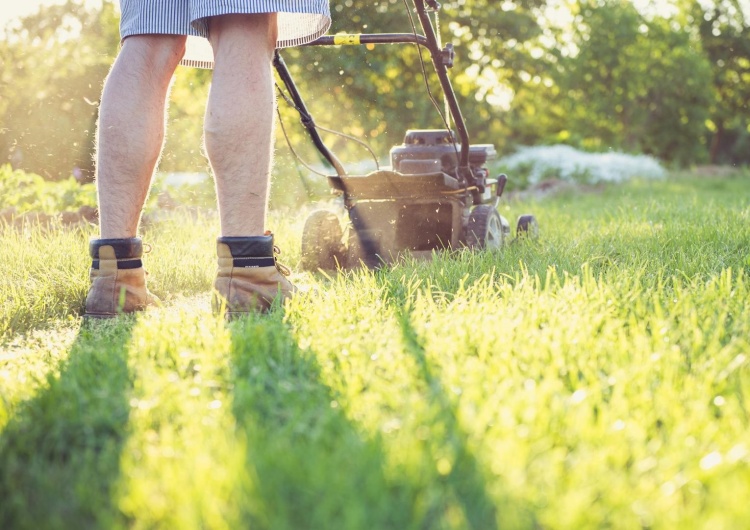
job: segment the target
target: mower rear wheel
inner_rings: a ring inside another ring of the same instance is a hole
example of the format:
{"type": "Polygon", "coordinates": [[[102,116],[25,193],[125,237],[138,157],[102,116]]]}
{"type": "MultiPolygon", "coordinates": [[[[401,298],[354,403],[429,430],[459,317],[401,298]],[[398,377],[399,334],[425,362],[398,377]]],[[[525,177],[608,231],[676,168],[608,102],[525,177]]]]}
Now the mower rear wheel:
{"type": "Polygon", "coordinates": [[[494,206],[486,204],[477,206],[471,211],[464,238],[467,246],[471,248],[499,249],[503,246],[508,229],[505,225],[507,224],[499,214],[494,206]]]}
{"type": "Polygon", "coordinates": [[[516,231],[516,237],[520,239],[526,238],[529,239],[537,239],[539,235],[539,225],[534,215],[529,214],[525,214],[518,217],[516,231]]]}
{"type": "Polygon", "coordinates": [[[328,270],[333,270],[344,265],[345,248],[342,242],[343,234],[338,216],[332,212],[325,210],[320,210],[310,215],[306,221],[303,231],[301,249],[301,263],[303,270],[314,271],[319,269],[328,270]]]}

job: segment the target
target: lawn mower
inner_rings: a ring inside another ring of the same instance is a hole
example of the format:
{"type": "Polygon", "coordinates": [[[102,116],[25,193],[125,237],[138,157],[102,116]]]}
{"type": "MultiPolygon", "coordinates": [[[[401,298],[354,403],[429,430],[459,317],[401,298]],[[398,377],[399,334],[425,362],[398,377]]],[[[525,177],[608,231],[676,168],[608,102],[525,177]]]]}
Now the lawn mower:
{"type": "MultiPolygon", "coordinates": [[[[393,147],[390,152],[391,167],[383,167],[364,175],[349,175],[339,160],[324,143],[292,77],[279,52],[274,56],[274,66],[288,93],[285,97],[296,109],[315,147],[337,174],[326,177],[332,190],[341,197],[349,219],[343,229],[338,215],[328,210],[315,211],[306,221],[302,236],[302,267],[308,270],[331,269],[364,265],[373,268],[393,262],[401,255],[430,256],[437,250],[458,248],[497,249],[512,240],[510,223],[498,213],[497,206],[507,181],[505,174],[492,179],[486,166],[497,154],[493,144],[472,145],[448,73],[454,62],[454,50],[451,44],[441,48],[430,16],[441,8],[437,0],[412,0],[423,34],[418,34],[410,11],[414,33],[347,34],[322,37],[306,46],[368,45],[373,44],[414,44],[423,49],[427,49],[444,96],[448,116],[441,114],[446,129],[416,129],[407,131],[402,145],[393,147]],[[456,130],[449,126],[449,118],[456,130]]],[[[516,238],[533,237],[539,232],[535,216],[526,214],[517,219],[516,238]]]]}

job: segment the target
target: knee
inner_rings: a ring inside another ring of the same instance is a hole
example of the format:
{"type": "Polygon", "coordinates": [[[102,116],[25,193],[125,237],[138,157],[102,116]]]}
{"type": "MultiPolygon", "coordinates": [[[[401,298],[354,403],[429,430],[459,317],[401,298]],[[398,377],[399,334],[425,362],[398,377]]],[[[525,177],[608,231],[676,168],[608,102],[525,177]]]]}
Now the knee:
{"type": "Polygon", "coordinates": [[[184,55],[187,37],[182,35],[151,34],[153,35],[134,35],[125,39],[120,54],[120,59],[128,62],[140,70],[157,75],[171,76],[184,55]]]}
{"type": "Polygon", "coordinates": [[[209,39],[213,47],[217,60],[226,53],[230,54],[237,49],[236,43],[242,43],[239,49],[266,54],[271,57],[276,47],[278,35],[277,13],[260,13],[258,14],[236,14],[217,16],[209,19],[209,39]]]}

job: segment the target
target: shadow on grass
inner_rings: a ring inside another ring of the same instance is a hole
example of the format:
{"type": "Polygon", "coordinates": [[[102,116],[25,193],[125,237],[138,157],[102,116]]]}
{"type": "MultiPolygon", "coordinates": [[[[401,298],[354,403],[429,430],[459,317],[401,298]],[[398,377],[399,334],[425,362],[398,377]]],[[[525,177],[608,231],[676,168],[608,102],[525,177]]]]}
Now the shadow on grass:
{"type": "Polygon", "coordinates": [[[251,527],[282,529],[312,529],[335,528],[355,529],[390,528],[398,529],[419,528],[412,523],[413,488],[408,484],[384,476],[384,451],[379,441],[364,437],[337,406],[331,391],[321,380],[320,369],[315,358],[308,352],[301,351],[284,323],[274,318],[245,319],[232,325],[234,380],[234,413],[247,441],[247,463],[254,491],[250,495],[260,501],[255,506],[251,504],[244,516],[251,527]]]}
{"type": "Polygon", "coordinates": [[[430,360],[422,339],[414,327],[405,287],[400,280],[394,281],[388,269],[379,272],[378,281],[385,289],[387,297],[396,308],[395,316],[399,325],[404,352],[414,360],[417,372],[415,376],[423,381],[428,408],[423,422],[430,432],[430,439],[425,449],[430,454],[428,459],[437,462],[438,473],[432,480],[436,485],[437,494],[442,501],[434,503],[425,528],[442,527],[441,520],[458,520],[457,527],[474,529],[523,528],[539,528],[534,507],[509,488],[501,476],[493,475],[490,470],[484,468],[477,458],[469,436],[459,418],[457,397],[446,391],[438,367],[430,360]]]}
{"type": "Polygon", "coordinates": [[[414,467],[401,473],[387,472],[387,450],[381,438],[362,432],[337,405],[333,391],[321,380],[321,370],[313,353],[301,350],[284,322],[274,317],[246,319],[232,324],[232,358],[234,369],[234,414],[247,442],[247,465],[251,484],[249,494],[257,502],[249,502],[244,517],[249,526],[276,529],[336,528],[357,529],[411,529],[468,528],[480,530],[498,528],[496,508],[489,496],[482,473],[456,418],[456,411],[428,365],[424,352],[411,328],[404,324],[404,338],[429,389],[427,398],[435,415],[425,420],[439,423],[431,432],[441,432],[442,439],[425,443],[414,467]],[[436,447],[449,448],[453,458],[452,470],[445,475],[436,471],[436,447]]]}
{"type": "Polygon", "coordinates": [[[433,440],[432,448],[442,454],[443,465],[438,465],[445,497],[455,501],[460,505],[466,526],[475,530],[498,529],[497,508],[488,494],[486,481],[478,463],[469,445],[467,434],[462,428],[459,422],[455,405],[445,392],[439,376],[434,373],[427,358],[425,349],[411,323],[409,312],[401,312],[398,316],[405,350],[415,360],[419,375],[426,385],[432,416],[433,429],[444,433],[443,440],[433,440]]]}
{"type": "Polygon", "coordinates": [[[118,516],[117,507],[112,505],[112,490],[119,476],[121,451],[126,440],[129,411],[128,396],[133,383],[127,362],[128,344],[135,319],[84,323],[58,376],[50,375],[46,386],[34,397],[21,405],[0,436],[0,528],[28,529],[108,527],[112,525],[118,516]]]}

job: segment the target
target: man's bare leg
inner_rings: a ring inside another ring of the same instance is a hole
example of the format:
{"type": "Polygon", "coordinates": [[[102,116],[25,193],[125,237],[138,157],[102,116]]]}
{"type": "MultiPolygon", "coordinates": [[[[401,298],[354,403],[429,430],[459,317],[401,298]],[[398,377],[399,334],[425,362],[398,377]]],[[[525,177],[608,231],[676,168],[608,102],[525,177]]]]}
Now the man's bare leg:
{"type": "Polygon", "coordinates": [[[228,15],[213,17],[209,24],[209,39],[214,49],[215,65],[204,124],[206,151],[215,175],[219,206],[222,236],[256,236],[264,234],[272,150],[275,101],[271,63],[276,42],[277,30],[275,13],[251,15],[228,15]]]}
{"type": "Polygon", "coordinates": [[[296,289],[286,278],[287,271],[276,262],[272,235],[264,235],[269,178],[271,165],[275,101],[271,63],[276,43],[277,31],[275,14],[228,15],[211,18],[209,25],[209,38],[214,50],[215,66],[204,125],[206,150],[215,175],[221,224],[221,236],[217,240],[218,269],[215,283],[215,310],[224,310],[227,319],[257,311],[267,311],[278,298],[290,298],[296,289]]]}
{"type": "Polygon", "coordinates": [[[184,53],[186,37],[171,35],[139,35],[127,38],[106,81],[102,97],[97,135],[97,183],[101,239],[135,238],[143,207],[164,140],[166,99],[172,75],[184,53]]]}
{"type": "Polygon", "coordinates": [[[127,38],[107,79],[102,97],[97,135],[97,184],[100,220],[100,238],[90,241],[89,249],[92,260],[90,272],[91,285],[85,303],[85,317],[90,318],[111,318],[121,314],[141,310],[159,302],[146,288],[146,275],[141,258],[143,251],[141,240],[136,236],[141,213],[164,140],[166,97],[173,73],[184,52],[186,38],[181,36],[144,35],[127,38]]]}

